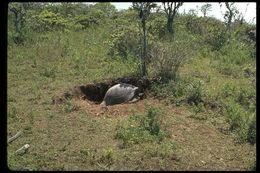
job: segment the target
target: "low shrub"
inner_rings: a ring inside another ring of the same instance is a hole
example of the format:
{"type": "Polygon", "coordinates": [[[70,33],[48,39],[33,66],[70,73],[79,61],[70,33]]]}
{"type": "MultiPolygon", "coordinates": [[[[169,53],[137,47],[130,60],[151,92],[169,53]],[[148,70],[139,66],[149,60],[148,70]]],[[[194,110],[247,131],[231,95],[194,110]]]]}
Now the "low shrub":
{"type": "Polygon", "coordinates": [[[194,80],[192,81],[187,85],[187,89],[186,89],[188,94],[187,95],[187,102],[190,104],[195,104],[196,106],[201,102],[203,101],[202,96],[203,98],[203,85],[202,81],[198,80],[194,80]]]}
{"type": "MultiPolygon", "coordinates": [[[[192,44],[194,43],[191,37],[189,41],[188,38],[184,39],[179,39],[179,36],[175,36],[174,40],[172,41],[157,42],[153,44],[150,51],[151,51],[151,67],[156,70],[157,75],[161,77],[164,81],[171,80],[176,80],[176,78],[178,74],[179,68],[191,58],[195,52],[195,48],[192,44]]],[[[171,40],[171,36],[169,36],[168,39],[171,40]]]]}
{"type": "Polygon", "coordinates": [[[160,143],[160,142],[164,140],[167,135],[167,133],[163,128],[161,125],[160,114],[158,109],[156,108],[150,107],[146,115],[142,114],[136,115],[138,114],[134,114],[129,117],[127,121],[117,127],[116,133],[116,137],[117,139],[121,139],[123,142],[123,147],[127,147],[133,145],[133,144],[137,144],[145,142],[151,142],[155,141],[160,143]]]}

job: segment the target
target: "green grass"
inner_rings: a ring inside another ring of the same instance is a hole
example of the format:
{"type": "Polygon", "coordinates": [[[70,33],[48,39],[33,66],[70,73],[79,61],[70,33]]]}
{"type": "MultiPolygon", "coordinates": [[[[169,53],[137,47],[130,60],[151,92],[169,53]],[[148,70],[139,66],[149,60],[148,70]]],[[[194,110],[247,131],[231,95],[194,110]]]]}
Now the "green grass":
{"type": "MultiPolygon", "coordinates": [[[[223,118],[223,124],[230,122],[237,126],[236,120],[241,124],[240,117],[244,124],[240,136],[247,141],[254,141],[255,129],[255,86],[251,84],[255,76],[245,77],[241,70],[238,79],[228,73],[223,74],[217,67],[221,60],[214,58],[215,54],[211,52],[205,56],[199,54],[181,68],[178,82],[172,82],[154,88],[153,92],[164,101],[169,100],[168,104],[150,100],[146,101],[153,107],[159,107],[162,112],[151,109],[140,111],[136,106],[136,111],[133,115],[117,116],[94,116],[86,109],[79,106],[75,100],[59,105],[53,105],[51,98],[64,92],[74,86],[135,73],[138,68],[138,62],[130,59],[113,58],[107,55],[109,46],[106,41],[110,38],[110,30],[104,26],[103,27],[89,28],[85,31],[71,32],[64,34],[56,32],[36,35],[32,40],[27,42],[23,45],[8,45],[8,63],[7,70],[8,78],[7,103],[8,107],[7,114],[7,131],[10,137],[20,130],[24,131],[23,135],[15,141],[8,145],[8,167],[13,170],[247,170],[254,166],[251,161],[255,156],[256,151],[255,146],[247,142],[236,143],[237,133],[240,129],[224,134],[218,130],[223,118]],[[235,108],[228,111],[224,117],[221,112],[209,110],[202,102],[207,99],[216,100],[220,104],[235,108]],[[15,151],[26,143],[31,144],[28,152],[22,156],[15,155],[15,151]],[[190,100],[190,104],[183,103],[183,100],[190,100]],[[122,141],[129,145],[122,146],[122,141]],[[235,117],[234,110],[239,111],[235,117]],[[251,115],[248,119],[244,115],[251,115]],[[114,138],[117,134],[120,138],[114,138]]],[[[253,61],[248,67],[254,69],[253,61]]]]}

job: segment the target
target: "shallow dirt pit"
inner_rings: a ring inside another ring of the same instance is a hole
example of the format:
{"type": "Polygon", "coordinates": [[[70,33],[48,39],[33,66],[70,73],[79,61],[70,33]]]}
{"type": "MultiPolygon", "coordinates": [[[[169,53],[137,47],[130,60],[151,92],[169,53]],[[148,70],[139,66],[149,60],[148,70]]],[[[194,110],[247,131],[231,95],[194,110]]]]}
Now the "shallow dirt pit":
{"type": "Polygon", "coordinates": [[[124,77],[97,83],[92,83],[85,85],[76,86],[58,96],[53,97],[52,100],[54,104],[59,104],[64,103],[68,100],[74,98],[79,98],[87,100],[85,101],[90,101],[94,102],[93,104],[101,103],[108,89],[113,86],[117,84],[124,83],[133,85],[137,87],[138,87],[138,92],[140,93],[144,93],[142,98],[141,99],[145,98],[147,94],[147,92],[151,87],[153,83],[157,83],[161,80],[160,79],[155,77],[153,78],[143,78],[134,76],[132,77],[124,77]]]}

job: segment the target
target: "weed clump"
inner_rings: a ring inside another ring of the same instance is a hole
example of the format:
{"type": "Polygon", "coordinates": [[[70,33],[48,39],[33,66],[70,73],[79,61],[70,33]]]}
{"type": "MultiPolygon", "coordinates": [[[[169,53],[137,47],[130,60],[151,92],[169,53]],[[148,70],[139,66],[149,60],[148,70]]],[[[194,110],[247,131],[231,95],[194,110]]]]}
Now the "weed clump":
{"type": "Polygon", "coordinates": [[[117,139],[121,139],[123,142],[123,147],[127,147],[132,145],[135,144],[139,144],[145,142],[154,142],[154,141],[159,143],[163,141],[167,136],[167,132],[163,129],[162,125],[162,121],[160,115],[161,115],[158,109],[151,106],[148,110],[147,114],[134,114],[130,116],[128,120],[121,125],[118,126],[116,132],[116,137],[117,139]]]}
{"type": "Polygon", "coordinates": [[[177,78],[177,80],[173,81],[169,81],[168,83],[158,84],[153,86],[151,90],[152,93],[158,98],[168,98],[168,100],[172,103],[176,104],[177,106],[180,105],[180,102],[185,102],[191,105],[197,105],[203,101],[205,94],[202,81],[195,79],[190,78],[186,79],[177,78]]]}
{"type": "Polygon", "coordinates": [[[256,96],[255,89],[252,87],[236,86],[235,85],[230,83],[227,83],[222,86],[220,90],[217,94],[217,99],[220,104],[223,105],[222,108],[221,113],[229,124],[229,130],[235,132],[237,135],[237,141],[240,142],[248,142],[254,144],[256,141],[256,129],[255,106],[255,94],[256,96]]]}

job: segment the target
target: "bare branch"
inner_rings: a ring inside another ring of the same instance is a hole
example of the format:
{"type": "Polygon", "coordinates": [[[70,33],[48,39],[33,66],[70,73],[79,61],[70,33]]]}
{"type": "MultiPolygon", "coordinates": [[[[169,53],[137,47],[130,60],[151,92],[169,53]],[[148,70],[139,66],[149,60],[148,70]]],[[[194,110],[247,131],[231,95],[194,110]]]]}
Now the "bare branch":
{"type": "Polygon", "coordinates": [[[165,11],[168,17],[169,14],[167,9],[166,6],[165,2],[163,2],[163,6],[165,11]]]}
{"type": "Polygon", "coordinates": [[[9,138],[7,142],[10,143],[16,139],[20,136],[21,136],[22,132],[23,131],[19,131],[17,134],[10,138],[9,138]]]}

